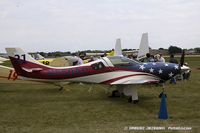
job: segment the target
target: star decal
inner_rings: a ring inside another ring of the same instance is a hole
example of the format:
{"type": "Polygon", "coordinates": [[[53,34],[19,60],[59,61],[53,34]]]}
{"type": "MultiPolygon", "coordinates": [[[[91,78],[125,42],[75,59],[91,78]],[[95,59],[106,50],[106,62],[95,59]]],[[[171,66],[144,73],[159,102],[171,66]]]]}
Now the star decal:
{"type": "Polygon", "coordinates": [[[169,64],[165,64],[166,68],[168,65],[169,64]]]}
{"type": "Polygon", "coordinates": [[[149,69],[150,73],[153,73],[154,69],[150,68],[152,69],[149,69]]]}
{"type": "Polygon", "coordinates": [[[171,71],[171,73],[169,73],[169,77],[172,77],[174,75],[171,71]]]}
{"type": "Polygon", "coordinates": [[[160,68],[158,72],[160,73],[158,74],[160,74],[164,73],[163,72],[162,68],[161,70],[160,68]]]}
{"type": "Polygon", "coordinates": [[[178,69],[179,68],[178,65],[173,66],[176,68],[174,69],[178,69]]]}
{"type": "Polygon", "coordinates": [[[145,68],[144,65],[140,65],[139,69],[143,70],[145,68]]]}

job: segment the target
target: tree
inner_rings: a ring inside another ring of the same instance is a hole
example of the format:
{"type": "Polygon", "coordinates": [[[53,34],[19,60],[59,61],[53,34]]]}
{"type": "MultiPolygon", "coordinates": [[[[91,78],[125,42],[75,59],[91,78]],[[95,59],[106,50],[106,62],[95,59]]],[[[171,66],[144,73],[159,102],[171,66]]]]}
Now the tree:
{"type": "Polygon", "coordinates": [[[46,56],[46,53],[42,52],[39,52],[40,55],[44,57],[46,56]]]}
{"type": "Polygon", "coordinates": [[[196,53],[200,53],[200,47],[196,47],[198,48],[194,48],[195,52],[196,53]]]}
{"type": "Polygon", "coordinates": [[[159,48],[159,50],[164,50],[164,48],[159,48]]]}
{"type": "Polygon", "coordinates": [[[175,46],[171,46],[168,48],[168,52],[171,54],[181,53],[182,51],[183,50],[179,47],[175,46]]]}

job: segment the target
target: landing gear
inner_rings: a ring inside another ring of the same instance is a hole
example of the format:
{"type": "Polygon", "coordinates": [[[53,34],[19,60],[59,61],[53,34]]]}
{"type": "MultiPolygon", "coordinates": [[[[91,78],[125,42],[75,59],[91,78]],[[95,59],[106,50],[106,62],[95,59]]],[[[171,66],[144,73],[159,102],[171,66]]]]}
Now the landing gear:
{"type": "Polygon", "coordinates": [[[132,100],[132,96],[131,95],[128,99],[128,102],[131,103],[137,104],[139,101],[140,100],[132,100]]]}
{"type": "Polygon", "coordinates": [[[138,100],[133,100],[133,103],[136,104],[140,101],[138,100]]]}
{"type": "Polygon", "coordinates": [[[128,100],[129,103],[133,102],[132,101],[132,97],[129,97],[128,100]]]}
{"type": "Polygon", "coordinates": [[[112,90],[112,94],[111,97],[120,97],[121,95],[119,91],[118,90],[114,90],[113,92],[112,90]]]}
{"type": "Polygon", "coordinates": [[[64,87],[62,86],[60,86],[59,91],[62,91],[64,87]]]}
{"type": "Polygon", "coordinates": [[[131,88],[131,86],[116,86],[118,87],[117,90],[112,91],[112,95],[109,97],[123,97],[128,96],[128,102],[131,103],[137,104],[139,102],[138,97],[137,89],[135,88],[131,88]]]}

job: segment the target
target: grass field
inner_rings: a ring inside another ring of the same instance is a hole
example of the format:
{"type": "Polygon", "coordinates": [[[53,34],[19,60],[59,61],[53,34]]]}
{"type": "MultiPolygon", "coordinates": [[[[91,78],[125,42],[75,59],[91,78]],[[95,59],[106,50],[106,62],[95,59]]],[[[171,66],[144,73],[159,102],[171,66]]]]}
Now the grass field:
{"type": "MultiPolygon", "coordinates": [[[[187,132],[200,132],[200,70],[196,69],[200,67],[200,57],[187,57],[186,60],[192,69],[191,79],[188,81],[180,81],[175,85],[167,84],[166,90],[168,97],[167,100],[169,120],[158,120],[158,115],[160,103],[158,96],[161,91],[161,87],[157,86],[138,86],[139,97],[140,101],[138,104],[134,104],[128,103],[126,99],[116,98],[108,98],[109,92],[105,90],[112,90],[115,88],[111,88],[101,85],[94,85],[92,90],[90,85],[86,85],[74,84],[66,85],[64,91],[58,91],[58,88],[52,85],[31,83],[23,84],[25,83],[8,83],[4,80],[0,80],[0,132],[3,133],[46,133],[75,133],[79,132],[84,133],[110,133],[133,132],[137,131],[125,131],[124,128],[128,126],[183,126],[192,127],[192,130],[187,132]]],[[[184,131],[175,131],[179,133],[184,131]]],[[[9,65],[8,61],[5,65],[9,65]]]]}

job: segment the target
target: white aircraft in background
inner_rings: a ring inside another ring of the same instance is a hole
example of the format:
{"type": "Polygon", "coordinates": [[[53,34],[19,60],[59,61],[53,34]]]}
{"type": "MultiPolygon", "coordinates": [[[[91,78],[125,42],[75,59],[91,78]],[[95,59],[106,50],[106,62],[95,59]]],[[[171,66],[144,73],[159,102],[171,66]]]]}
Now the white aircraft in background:
{"type": "MultiPolygon", "coordinates": [[[[140,45],[139,46],[139,50],[129,51],[124,51],[124,53],[130,53],[128,52],[134,53],[138,52],[137,56],[137,60],[140,60],[146,57],[146,54],[149,53],[149,44],[148,37],[148,33],[143,33],[141,39],[140,45]]],[[[114,51],[113,56],[123,56],[123,53],[121,45],[121,40],[120,38],[116,40],[116,43],[114,51]]]]}
{"type": "Polygon", "coordinates": [[[4,63],[5,61],[10,60],[2,57],[0,57],[0,58],[0,64],[4,63]]]}
{"type": "Polygon", "coordinates": [[[137,58],[137,60],[140,60],[146,57],[146,54],[149,53],[149,44],[148,37],[148,33],[143,33],[142,36],[140,44],[138,53],[137,58]]]}

